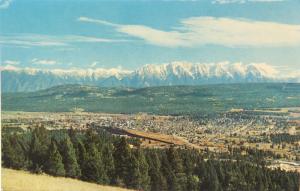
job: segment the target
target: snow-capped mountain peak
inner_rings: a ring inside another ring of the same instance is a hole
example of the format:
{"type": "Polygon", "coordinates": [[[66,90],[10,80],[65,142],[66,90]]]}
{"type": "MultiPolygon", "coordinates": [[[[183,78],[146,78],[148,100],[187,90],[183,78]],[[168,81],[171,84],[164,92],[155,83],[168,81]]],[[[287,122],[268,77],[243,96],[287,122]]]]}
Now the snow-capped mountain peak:
{"type": "Polygon", "coordinates": [[[82,84],[104,86],[118,86],[139,87],[154,86],[177,85],[196,85],[203,84],[226,83],[270,82],[281,81],[293,81],[297,82],[300,78],[296,77],[290,79],[278,77],[279,71],[273,67],[264,63],[257,63],[243,64],[239,62],[235,63],[224,62],[214,63],[193,63],[182,61],[177,61],[163,64],[148,64],[133,71],[119,68],[113,68],[109,69],[99,68],[94,69],[90,68],[86,69],[73,68],[67,69],[50,69],[20,68],[13,66],[5,66],[1,68],[2,78],[6,82],[2,84],[2,91],[31,91],[51,87],[56,85],[69,84],[82,84]]]}

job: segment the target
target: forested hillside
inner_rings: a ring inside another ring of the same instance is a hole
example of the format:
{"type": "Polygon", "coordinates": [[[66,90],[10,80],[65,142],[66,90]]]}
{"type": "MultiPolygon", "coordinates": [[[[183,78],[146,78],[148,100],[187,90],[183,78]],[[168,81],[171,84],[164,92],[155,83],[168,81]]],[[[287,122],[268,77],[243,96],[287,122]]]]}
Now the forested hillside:
{"type": "Polygon", "coordinates": [[[2,93],[2,111],[9,111],[62,112],[73,111],[77,109],[92,112],[125,113],[130,113],[145,112],[159,114],[179,114],[212,113],[226,111],[235,108],[251,109],[264,108],[293,107],[300,106],[300,84],[275,83],[263,84],[230,84],[190,86],[155,87],[138,89],[122,88],[102,88],[94,86],[69,85],[65,86],[59,86],[40,91],[28,93],[2,93]]]}
{"type": "Polygon", "coordinates": [[[3,166],[8,168],[28,170],[35,173],[40,173],[44,172],[54,176],[69,177],[106,185],[114,185],[126,188],[157,191],[166,190],[174,191],[189,190],[187,191],[198,190],[220,191],[223,190],[254,190],[258,191],[271,190],[275,190],[298,191],[299,185],[299,175],[295,173],[278,170],[273,170],[266,168],[265,163],[262,157],[267,154],[256,150],[246,150],[247,156],[240,155],[240,150],[233,151],[228,154],[214,154],[207,151],[201,153],[197,150],[171,147],[164,149],[146,149],[140,148],[140,142],[136,139],[127,139],[123,137],[113,136],[102,130],[94,130],[90,129],[86,131],[64,130],[54,130],[50,131],[40,127],[25,131],[21,129],[4,128],[2,132],[2,156],[3,166]]]}

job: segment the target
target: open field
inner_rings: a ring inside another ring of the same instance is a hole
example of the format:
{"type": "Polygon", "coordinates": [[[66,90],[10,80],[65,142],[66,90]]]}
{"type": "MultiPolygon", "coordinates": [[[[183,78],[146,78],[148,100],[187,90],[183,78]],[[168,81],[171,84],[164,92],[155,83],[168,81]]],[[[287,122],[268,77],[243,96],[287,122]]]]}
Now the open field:
{"type": "Polygon", "coordinates": [[[100,191],[98,190],[105,191],[129,191],[126,189],[108,186],[104,186],[86,182],[81,181],[69,178],[58,177],[54,177],[47,175],[41,175],[31,174],[27,172],[8,169],[2,168],[2,189],[5,191],[100,191]]]}
{"type": "Polygon", "coordinates": [[[179,146],[183,146],[188,144],[188,142],[182,138],[170,135],[167,135],[159,133],[148,132],[133,130],[127,129],[129,130],[124,130],[127,134],[133,137],[143,138],[146,139],[160,142],[164,143],[177,145],[179,146]]]}

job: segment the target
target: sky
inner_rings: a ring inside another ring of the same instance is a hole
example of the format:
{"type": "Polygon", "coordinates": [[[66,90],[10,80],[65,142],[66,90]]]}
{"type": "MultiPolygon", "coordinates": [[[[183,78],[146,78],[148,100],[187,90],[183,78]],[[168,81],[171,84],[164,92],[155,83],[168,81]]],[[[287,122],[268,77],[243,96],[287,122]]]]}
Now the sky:
{"type": "Polygon", "coordinates": [[[247,64],[252,63],[265,63],[279,69],[283,72],[300,72],[300,0],[167,0],[163,1],[135,0],[112,1],[78,0],[0,0],[0,26],[1,66],[8,66],[53,69],[84,68],[119,68],[133,70],[147,64],[158,64],[176,61],[185,61],[195,63],[239,62],[247,64]]]}

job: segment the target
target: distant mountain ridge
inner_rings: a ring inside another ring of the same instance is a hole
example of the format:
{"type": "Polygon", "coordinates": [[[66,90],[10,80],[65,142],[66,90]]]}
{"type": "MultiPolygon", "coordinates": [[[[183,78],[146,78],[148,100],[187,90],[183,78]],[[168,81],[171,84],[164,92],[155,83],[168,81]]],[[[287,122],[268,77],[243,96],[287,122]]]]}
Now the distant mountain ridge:
{"type": "Polygon", "coordinates": [[[294,107],[300,105],[300,83],[251,83],[247,84],[243,83],[241,84],[219,84],[192,86],[167,86],[140,88],[130,88],[120,87],[110,88],[85,85],[65,85],[52,87],[48,89],[33,92],[11,93],[2,93],[2,111],[19,111],[42,112],[64,112],[73,111],[78,109],[90,112],[121,113],[129,113],[129,114],[142,112],[167,115],[172,114],[176,115],[187,114],[187,115],[200,113],[205,114],[228,111],[233,108],[246,109],[294,107]]]}
{"type": "MultiPolygon", "coordinates": [[[[119,69],[104,69],[100,68],[96,69],[68,69],[70,70],[58,69],[49,70],[43,69],[22,68],[10,67],[4,67],[1,72],[2,78],[2,92],[11,92],[34,91],[60,85],[70,84],[93,85],[104,87],[136,87],[134,88],[157,86],[182,85],[218,84],[221,83],[246,83],[269,82],[274,82],[283,81],[283,79],[277,77],[278,71],[271,66],[266,64],[259,64],[255,63],[249,64],[233,63],[233,64],[226,62],[214,64],[195,64],[187,62],[172,62],[167,64],[155,65],[156,64],[146,65],[133,71],[119,69]]],[[[286,81],[293,81],[293,79],[285,80],[286,81]]]]}

